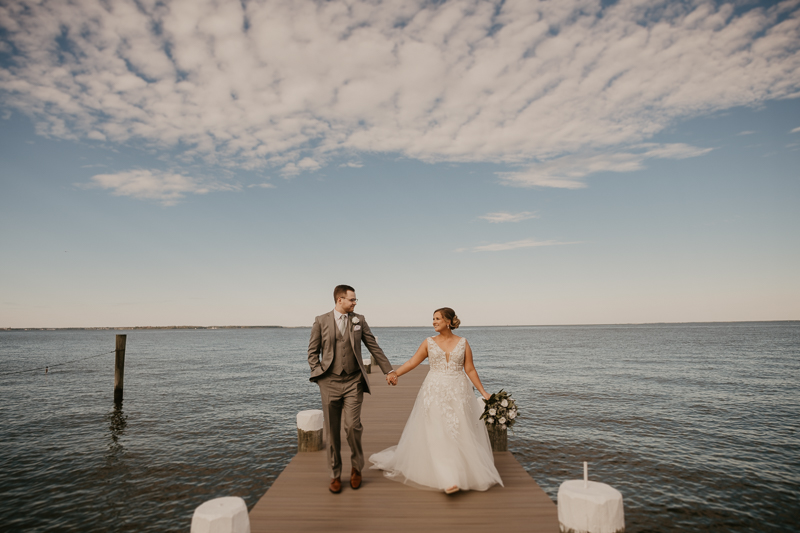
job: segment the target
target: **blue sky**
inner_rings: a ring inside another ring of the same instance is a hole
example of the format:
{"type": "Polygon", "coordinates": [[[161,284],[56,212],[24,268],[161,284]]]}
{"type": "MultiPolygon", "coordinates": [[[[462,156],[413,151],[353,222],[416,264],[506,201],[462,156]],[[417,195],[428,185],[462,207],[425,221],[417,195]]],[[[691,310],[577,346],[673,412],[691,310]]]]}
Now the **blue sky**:
{"type": "Polygon", "coordinates": [[[454,306],[465,325],[617,323],[800,319],[800,209],[800,3],[561,2],[245,2],[96,3],[88,0],[77,4],[11,2],[0,8],[0,225],[0,327],[270,324],[301,327],[332,306],[332,286],[345,282],[358,288],[358,308],[374,326],[426,325],[435,307],[454,306]]]}

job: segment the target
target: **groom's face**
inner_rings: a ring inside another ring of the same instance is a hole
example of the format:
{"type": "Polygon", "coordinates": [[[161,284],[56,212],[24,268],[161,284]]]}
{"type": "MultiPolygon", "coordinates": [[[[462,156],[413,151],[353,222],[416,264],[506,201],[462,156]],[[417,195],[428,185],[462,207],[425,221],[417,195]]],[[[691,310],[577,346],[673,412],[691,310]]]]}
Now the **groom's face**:
{"type": "Polygon", "coordinates": [[[344,313],[348,313],[353,312],[357,301],[355,292],[351,291],[347,291],[346,295],[344,297],[340,297],[339,302],[340,306],[344,313]]]}

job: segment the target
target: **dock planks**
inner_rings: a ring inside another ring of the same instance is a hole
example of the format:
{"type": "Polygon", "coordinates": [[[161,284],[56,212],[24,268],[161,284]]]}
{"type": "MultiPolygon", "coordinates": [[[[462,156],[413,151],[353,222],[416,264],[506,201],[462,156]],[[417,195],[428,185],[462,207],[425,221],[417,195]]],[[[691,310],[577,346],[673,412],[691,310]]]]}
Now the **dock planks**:
{"type": "MultiPolygon", "coordinates": [[[[509,452],[494,453],[495,463],[505,486],[496,486],[484,492],[460,492],[453,495],[417,489],[384,478],[381,471],[368,469],[369,460],[363,472],[363,482],[360,490],[352,490],[349,485],[349,450],[343,435],[342,442],[343,473],[341,494],[333,494],[328,491],[329,473],[326,467],[325,452],[298,453],[250,512],[251,533],[284,532],[389,532],[396,531],[420,533],[429,531],[466,533],[496,530],[504,533],[527,532],[557,533],[559,529],[556,506],[509,452]]],[[[397,443],[429,366],[422,365],[400,378],[397,387],[389,387],[380,371],[370,375],[371,395],[365,395],[362,411],[363,436],[362,441],[366,460],[372,454],[397,443]]]]}

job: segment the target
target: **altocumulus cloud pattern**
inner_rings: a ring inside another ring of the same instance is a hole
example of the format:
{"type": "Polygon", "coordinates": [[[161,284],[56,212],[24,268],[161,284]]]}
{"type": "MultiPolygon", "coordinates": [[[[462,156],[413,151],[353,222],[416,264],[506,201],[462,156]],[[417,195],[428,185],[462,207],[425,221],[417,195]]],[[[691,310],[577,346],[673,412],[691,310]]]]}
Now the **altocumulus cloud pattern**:
{"type": "MultiPolygon", "coordinates": [[[[649,158],[687,158],[705,153],[710,147],[649,142],[655,134],[682,118],[726,108],[800,96],[800,0],[788,0],[764,7],[708,1],[623,0],[604,6],[596,0],[416,1],[330,1],[294,0],[234,1],[9,0],[0,7],[0,91],[5,107],[32,116],[40,135],[112,143],[142,142],[159,150],[179,150],[184,158],[231,168],[273,169],[288,177],[318,170],[336,158],[366,152],[392,153],[429,162],[497,162],[511,169],[498,175],[508,185],[578,188],[592,172],[637,170],[649,158]]],[[[123,194],[171,202],[185,194],[235,188],[235,184],[141,169],[93,178],[95,185],[123,194]]]]}

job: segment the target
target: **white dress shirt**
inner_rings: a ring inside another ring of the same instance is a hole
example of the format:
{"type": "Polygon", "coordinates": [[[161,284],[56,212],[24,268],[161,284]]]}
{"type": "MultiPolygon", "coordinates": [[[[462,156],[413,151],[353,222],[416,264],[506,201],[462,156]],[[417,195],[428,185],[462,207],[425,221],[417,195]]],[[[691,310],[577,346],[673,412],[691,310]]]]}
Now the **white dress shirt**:
{"type": "Polygon", "coordinates": [[[348,316],[344,314],[340,313],[334,308],[334,314],[336,325],[343,337],[345,334],[347,324],[348,316]]]}

